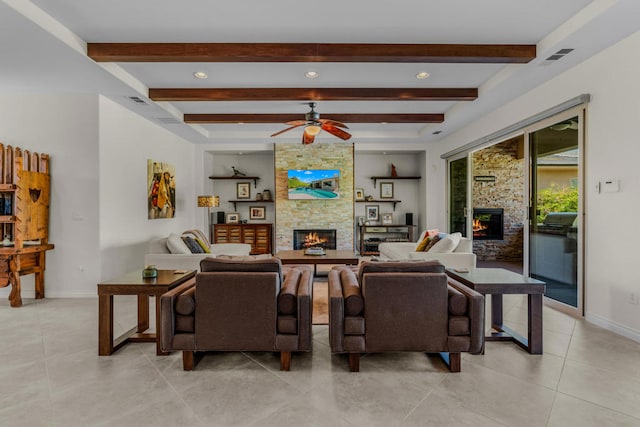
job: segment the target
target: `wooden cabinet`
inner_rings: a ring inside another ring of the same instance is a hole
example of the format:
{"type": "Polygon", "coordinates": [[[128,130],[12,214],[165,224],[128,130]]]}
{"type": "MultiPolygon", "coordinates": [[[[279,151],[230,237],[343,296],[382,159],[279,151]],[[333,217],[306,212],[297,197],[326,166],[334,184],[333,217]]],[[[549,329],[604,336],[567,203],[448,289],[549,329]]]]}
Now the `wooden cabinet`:
{"type": "Polygon", "coordinates": [[[360,255],[379,255],[378,245],[383,242],[413,242],[415,225],[380,225],[370,226],[364,225],[359,227],[359,249],[360,255]]]}
{"type": "Polygon", "coordinates": [[[214,224],[214,239],[213,243],[247,243],[251,245],[251,254],[272,254],[272,224],[214,224]]]}
{"type": "Polygon", "coordinates": [[[45,298],[44,287],[45,252],[54,248],[48,241],[49,197],[50,193],[49,156],[0,144],[0,228],[2,243],[0,250],[0,287],[12,286],[9,298],[11,307],[22,306],[20,275],[35,274],[35,299],[45,298]]]}

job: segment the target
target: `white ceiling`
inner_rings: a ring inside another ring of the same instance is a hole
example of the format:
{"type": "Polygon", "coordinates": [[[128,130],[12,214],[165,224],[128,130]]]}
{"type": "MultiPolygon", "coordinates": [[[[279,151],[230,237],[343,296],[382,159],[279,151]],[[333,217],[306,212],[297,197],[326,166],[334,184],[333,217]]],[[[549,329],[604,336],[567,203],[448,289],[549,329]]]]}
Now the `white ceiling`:
{"type": "MultiPolygon", "coordinates": [[[[448,1],[398,0],[391,2],[325,0],[309,4],[291,0],[252,1],[168,0],[0,0],[0,92],[41,92],[100,93],[194,143],[228,143],[230,139],[249,142],[269,142],[269,135],[285,127],[281,124],[190,125],[182,123],[182,114],[202,113],[299,113],[301,119],[309,107],[298,101],[153,102],[147,98],[149,88],[279,87],[342,88],[479,88],[479,98],[473,101],[318,101],[317,109],[325,119],[332,113],[444,113],[445,121],[440,124],[348,124],[355,142],[370,141],[384,145],[391,139],[395,141],[433,142],[640,29],[640,0],[483,0],[452,0],[448,1]],[[86,56],[86,46],[91,42],[397,43],[537,44],[537,58],[527,64],[481,64],[289,63],[97,63],[86,56]],[[574,48],[572,53],[553,63],[544,59],[562,48],[574,48]],[[313,68],[321,76],[314,80],[305,79],[304,72],[313,68]],[[414,75],[423,69],[432,75],[426,80],[417,80],[414,75]],[[193,71],[206,71],[208,80],[194,79],[193,71]],[[135,95],[149,102],[141,106],[128,100],[135,95]],[[175,124],[161,123],[172,118],[175,124]]],[[[278,140],[299,140],[301,131],[295,130],[281,135],[278,140]]],[[[321,134],[328,141],[335,137],[321,134]]]]}

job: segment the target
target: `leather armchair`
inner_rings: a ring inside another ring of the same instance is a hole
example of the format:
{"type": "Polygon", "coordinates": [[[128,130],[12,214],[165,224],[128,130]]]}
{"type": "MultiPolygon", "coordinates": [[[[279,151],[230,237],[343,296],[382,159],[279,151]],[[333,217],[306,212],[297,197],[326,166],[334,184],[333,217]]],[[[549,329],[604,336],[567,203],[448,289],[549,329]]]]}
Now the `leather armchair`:
{"type": "Polygon", "coordinates": [[[440,354],[452,372],[459,372],[461,368],[461,352],[479,353],[483,352],[484,314],[484,296],[468,287],[448,283],[443,265],[436,261],[415,262],[363,262],[359,268],[336,267],[329,272],[329,322],[330,342],[332,353],[349,353],[349,367],[352,372],[359,371],[359,353],[395,351],[416,351],[440,354]]]}
{"type": "Polygon", "coordinates": [[[269,351],[280,352],[280,370],[289,371],[292,351],[311,351],[312,270],[307,267],[282,267],[279,259],[240,261],[208,258],[201,262],[201,272],[196,275],[195,282],[187,283],[173,289],[161,296],[161,320],[162,324],[161,347],[164,351],[183,351],[183,370],[192,370],[196,363],[196,352],[215,351],[269,351]]]}

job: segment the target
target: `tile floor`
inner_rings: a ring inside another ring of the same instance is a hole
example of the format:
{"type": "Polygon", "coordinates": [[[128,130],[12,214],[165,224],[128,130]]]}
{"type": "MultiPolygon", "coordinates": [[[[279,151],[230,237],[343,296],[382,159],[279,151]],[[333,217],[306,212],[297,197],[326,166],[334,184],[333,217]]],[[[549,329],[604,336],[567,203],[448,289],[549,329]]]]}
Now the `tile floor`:
{"type": "MultiPolygon", "coordinates": [[[[640,344],[545,307],[544,312],[544,355],[531,356],[512,343],[488,342],[485,355],[463,355],[462,373],[449,373],[439,358],[417,353],[373,354],[361,358],[361,373],[349,373],[345,356],[330,354],[327,325],[313,326],[313,353],[294,354],[291,372],[280,372],[278,355],[270,353],[208,353],[192,373],[182,371],[180,353],[156,358],[154,344],[129,344],[110,357],[97,357],[97,299],[26,299],[23,308],[10,308],[6,300],[0,301],[0,426],[399,426],[640,426],[640,344]]],[[[117,334],[129,328],[135,323],[135,298],[117,296],[115,312],[117,334]]],[[[525,320],[524,297],[508,295],[505,299],[505,319],[523,333],[525,320]]]]}

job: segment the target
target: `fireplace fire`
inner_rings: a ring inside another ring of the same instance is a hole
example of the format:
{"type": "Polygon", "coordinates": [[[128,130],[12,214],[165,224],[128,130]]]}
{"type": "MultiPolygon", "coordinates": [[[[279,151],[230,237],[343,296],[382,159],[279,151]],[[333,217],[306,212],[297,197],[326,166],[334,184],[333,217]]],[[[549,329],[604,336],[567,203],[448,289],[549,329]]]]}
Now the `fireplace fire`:
{"type": "Polygon", "coordinates": [[[474,208],[473,213],[473,220],[472,224],[474,240],[504,240],[503,213],[503,208],[474,208]]]}
{"type": "Polygon", "coordinates": [[[328,249],[336,249],[336,229],[306,229],[304,230],[294,230],[293,241],[294,249],[321,248],[328,249]]]}

